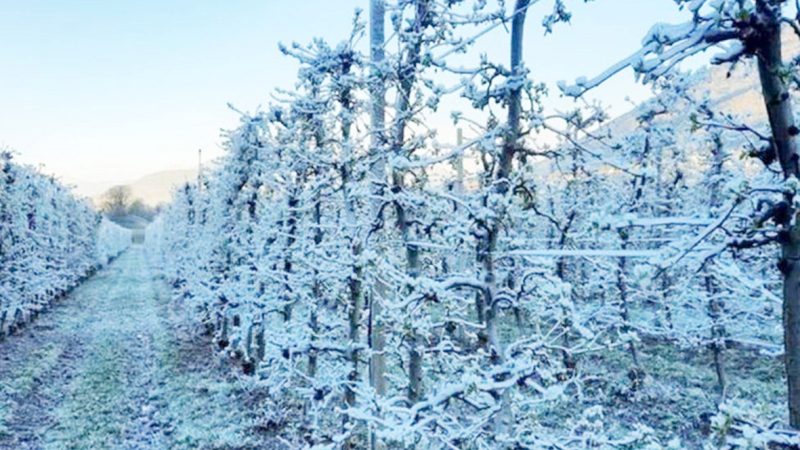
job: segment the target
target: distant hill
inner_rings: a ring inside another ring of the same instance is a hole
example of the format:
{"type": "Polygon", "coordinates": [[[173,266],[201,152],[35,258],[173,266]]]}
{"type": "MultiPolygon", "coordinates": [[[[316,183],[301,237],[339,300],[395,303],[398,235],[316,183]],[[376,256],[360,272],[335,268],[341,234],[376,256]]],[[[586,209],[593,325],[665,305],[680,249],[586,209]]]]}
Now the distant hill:
{"type": "Polygon", "coordinates": [[[86,195],[97,205],[99,205],[105,191],[114,185],[125,185],[131,188],[133,199],[139,199],[148,206],[157,206],[161,204],[168,203],[171,199],[171,195],[173,188],[187,182],[195,181],[197,177],[197,171],[193,169],[185,170],[170,170],[151,173],[131,182],[109,183],[82,186],[79,182],[76,191],[80,194],[86,195]]]}
{"type": "MultiPolygon", "coordinates": [[[[752,60],[740,64],[740,67],[729,74],[729,65],[725,64],[705,69],[701,82],[697,87],[697,92],[708,92],[711,101],[711,105],[715,110],[732,114],[751,123],[765,123],[767,119],[759,81],[757,71],[752,60]]],[[[638,107],[611,121],[607,126],[617,134],[622,135],[629,133],[635,130],[637,126],[637,117],[640,111],[638,107]]],[[[783,56],[785,60],[800,56],[800,43],[791,30],[785,29],[783,33],[783,56]]]]}
{"type": "Polygon", "coordinates": [[[196,181],[197,177],[197,170],[171,170],[158,172],[145,176],[127,184],[131,188],[134,198],[140,199],[146,204],[153,206],[169,202],[171,199],[171,193],[174,188],[187,182],[196,181]]]}

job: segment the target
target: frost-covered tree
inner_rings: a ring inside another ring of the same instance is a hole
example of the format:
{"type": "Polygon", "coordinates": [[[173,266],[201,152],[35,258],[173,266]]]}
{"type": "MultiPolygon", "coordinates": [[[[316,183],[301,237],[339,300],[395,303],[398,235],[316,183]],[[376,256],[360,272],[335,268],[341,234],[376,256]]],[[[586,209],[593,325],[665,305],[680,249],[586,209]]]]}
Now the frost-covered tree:
{"type": "MultiPolygon", "coordinates": [[[[763,133],[718,110],[697,85],[700,75],[660,69],[685,48],[656,32],[641,57],[663,53],[659,63],[637,65],[652,83],[653,98],[631,112],[633,127],[610,123],[603,106],[584,101],[567,110],[552,107],[553,91],[533,78],[522,57],[527,27],[539,20],[545,32],[570,32],[556,25],[571,18],[566,2],[405,0],[375,1],[366,24],[357,13],[352,34],[337,46],[320,40],[281,47],[300,66],[294,87],[276,92],[266,110],[242,115],[240,126],[226,136],[227,155],[201,184],[182,187],[151,230],[177,297],[214,336],[217,348],[267,389],[275,407],[262,413],[293,446],[315,448],[600,448],[703,445],[702,425],[720,428],[731,414],[729,399],[741,397],[752,377],[741,387],[739,362],[752,360],[773,368],[778,324],[774,310],[776,279],[759,239],[778,235],[772,214],[753,227],[757,211],[774,210],[772,173],[732,157],[742,149],[760,156],[763,133]],[[471,51],[490,31],[508,29],[508,45],[496,54],[473,56],[471,51]],[[445,131],[431,126],[440,115],[450,116],[467,138],[451,145],[445,131]],[[741,183],[751,173],[760,185],[741,183]],[[541,3],[553,7],[542,15],[541,3]]],[[[717,27],[701,7],[684,33],[717,27]]],[[[598,82],[583,81],[565,92],[578,96],[598,82]]]]}
{"type": "Polygon", "coordinates": [[[0,339],[17,330],[75,287],[88,276],[114,258],[130,244],[130,232],[104,219],[83,200],[78,199],[54,179],[41,174],[34,169],[14,163],[11,152],[3,150],[0,154],[0,339]]]}
{"type": "MultiPolygon", "coordinates": [[[[795,221],[795,188],[798,172],[797,128],[793,111],[792,91],[796,82],[795,62],[788,60],[782,51],[783,29],[798,30],[797,18],[788,14],[787,0],[725,1],[682,1],[676,3],[691,14],[691,20],[683,25],[655,25],[645,38],[642,49],[594,79],[580,79],[572,86],[561,85],[566,94],[577,97],[602,83],[617,72],[630,67],[647,82],[659,80],[685,59],[716,47],[724,47],[724,53],[713,56],[712,63],[746,67],[757,72],[768,123],[768,132],[760,132],[761,124],[738,124],[723,112],[702,121],[698,126],[741,133],[753,148],[750,154],[764,162],[767,167],[776,162],[783,182],[773,181],[769,190],[775,195],[765,195],[761,189],[744,190],[732,209],[722,213],[721,219],[701,237],[706,239],[714,230],[725,229],[736,206],[746,203],[745,198],[757,198],[766,205],[753,226],[743,231],[745,235],[728,243],[732,248],[741,249],[773,245],[780,247],[779,270],[783,279],[784,356],[788,390],[789,420],[793,428],[800,427],[800,295],[798,291],[800,268],[795,262],[800,250],[795,221]]],[[[716,316],[721,305],[714,300],[710,307],[712,316],[716,316]]],[[[714,282],[708,279],[708,291],[715,293],[714,282]]],[[[719,336],[722,332],[717,324],[715,333],[719,336]]]]}

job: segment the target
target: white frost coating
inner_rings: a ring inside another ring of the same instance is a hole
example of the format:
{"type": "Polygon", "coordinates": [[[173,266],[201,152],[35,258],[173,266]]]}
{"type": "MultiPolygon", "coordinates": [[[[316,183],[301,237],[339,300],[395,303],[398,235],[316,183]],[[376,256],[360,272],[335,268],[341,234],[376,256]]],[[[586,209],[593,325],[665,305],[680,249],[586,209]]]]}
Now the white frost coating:
{"type": "Polygon", "coordinates": [[[49,303],[68,292],[99,267],[130,245],[130,232],[101,218],[87,203],[74,197],[68,190],[53,179],[38,173],[35,169],[13,163],[11,153],[3,152],[0,156],[0,338],[22,326],[34,315],[46,309],[49,303]]]}
{"type": "Polygon", "coordinates": [[[168,285],[153,276],[154,261],[148,259],[143,248],[135,246],[105,267],[101,275],[87,280],[55,309],[36,320],[31,333],[22,333],[0,344],[0,448],[17,450],[100,449],[181,450],[234,448],[283,449],[262,433],[254,432],[252,424],[266,409],[268,401],[245,380],[240,384],[235,377],[200,358],[211,353],[205,342],[197,339],[189,331],[190,324],[182,314],[171,314],[168,285]],[[249,409],[239,408],[244,404],[250,405],[249,409]]]}
{"type": "Polygon", "coordinates": [[[712,61],[715,63],[719,63],[731,61],[736,59],[742,55],[744,51],[744,47],[739,41],[732,43],[725,48],[724,51],[714,55],[712,61]]]}
{"type": "Polygon", "coordinates": [[[590,80],[580,78],[572,84],[560,82],[559,87],[564,95],[578,97],[595,88],[626,68],[632,68],[645,82],[665,76],[684,60],[719,44],[726,43],[731,44],[723,53],[714,57],[713,62],[717,63],[737,61],[745,53],[738,40],[739,32],[734,24],[741,17],[754,13],[754,6],[752,2],[742,2],[735,0],[693,0],[687,7],[693,14],[692,20],[682,24],[673,24],[657,23],[646,33],[641,42],[641,48],[590,80]]]}
{"type": "Polygon", "coordinates": [[[631,250],[609,249],[542,249],[538,250],[514,250],[501,253],[507,255],[537,257],[559,257],[563,256],[576,257],[599,257],[618,258],[622,257],[633,258],[654,258],[659,257],[662,253],[656,250],[631,250]]]}
{"type": "MultiPolygon", "coordinates": [[[[482,2],[424,2],[431,10],[422,34],[414,32],[417,2],[388,2],[393,30],[380,71],[396,86],[410,81],[411,110],[386,114],[385,130],[370,127],[369,96],[374,66],[347,41],[334,47],[322,41],[283,50],[301,63],[297,84],[264,114],[242,115],[240,126],[228,134],[227,155],[206,181],[182,187],[148,231],[148,245],[174,290],[174,297],[214,339],[214,346],[268,392],[276,407],[265,413],[291,448],[369,448],[369,439],[387,448],[665,448],[702,448],[709,436],[693,424],[677,439],[673,423],[697,423],[698,411],[715,411],[719,401],[712,349],[770,367],[781,338],[775,280],[768,269],[775,262],[757,252],[743,257],[731,248],[730,236],[743,227],[756,236],[775,234],[771,223],[751,231],[756,202],[740,201],[750,193],[746,179],[773,186],[769,173],[736,158],[754,137],[732,117],[716,112],[694,77],[671,71],[677,62],[721,40],[702,10],[709,2],[682,3],[698,12],[698,24],[653,27],[647,47],[595,80],[581,79],[566,93],[577,95],[625,67],[634,66],[653,86],[655,96],[631,114],[632,125],[608,131],[603,108],[578,102],[575,111],[552,111],[528,73],[514,75],[488,56],[469,61],[470,37],[501,24],[506,14],[479,14],[462,9],[482,2]],[[427,119],[435,108],[447,109],[449,95],[467,99],[465,111],[444,111],[469,133],[460,143],[439,145],[427,119]],[[509,92],[524,90],[520,127],[525,139],[510,144],[504,119],[509,92]],[[387,364],[385,393],[370,386],[369,366],[381,356],[387,364]],[[462,189],[450,189],[449,164],[461,160],[470,174],[462,189]],[[379,148],[390,147],[386,177],[369,178],[379,148]],[[369,316],[364,292],[381,294],[382,314],[369,316]],[[497,177],[498,156],[516,152],[508,174],[497,177]],[[439,87],[444,72],[464,78],[451,88],[439,87]],[[377,325],[386,339],[381,352],[369,336],[377,325]],[[377,146],[375,137],[388,132],[389,139],[377,146]],[[398,133],[398,122],[414,123],[398,133]]],[[[753,410],[772,411],[779,374],[762,381],[729,363],[730,395],[753,396],[741,387],[759,391],[753,410]]],[[[563,2],[553,2],[564,19],[563,2]]]]}
{"type": "Polygon", "coordinates": [[[119,225],[103,217],[97,231],[97,260],[100,265],[104,265],[117,256],[131,245],[132,234],[130,230],[119,225]]]}

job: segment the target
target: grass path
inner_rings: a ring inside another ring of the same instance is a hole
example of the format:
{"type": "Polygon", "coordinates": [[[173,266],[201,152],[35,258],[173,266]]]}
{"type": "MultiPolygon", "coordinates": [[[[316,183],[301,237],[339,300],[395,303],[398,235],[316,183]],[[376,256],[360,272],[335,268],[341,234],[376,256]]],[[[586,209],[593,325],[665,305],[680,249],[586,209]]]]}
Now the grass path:
{"type": "Polygon", "coordinates": [[[182,314],[170,305],[167,285],[155,278],[142,247],[135,246],[16,336],[0,343],[0,450],[129,449],[279,449],[266,435],[260,434],[259,401],[266,401],[249,382],[240,380],[212,354],[211,346],[194,335],[182,314]]]}

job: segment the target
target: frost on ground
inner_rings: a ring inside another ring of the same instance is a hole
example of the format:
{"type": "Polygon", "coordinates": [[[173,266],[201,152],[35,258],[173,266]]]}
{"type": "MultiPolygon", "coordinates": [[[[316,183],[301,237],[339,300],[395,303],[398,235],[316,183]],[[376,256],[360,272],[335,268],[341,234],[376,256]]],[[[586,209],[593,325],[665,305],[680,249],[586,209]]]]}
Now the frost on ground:
{"type": "Polygon", "coordinates": [[[237,380],[222,364],[211,367],[205,366],[211,347],[207,341],[197,339],[177,309],[171,308],[168,299],[168,288],[153,275],[142,247],[131,249],[20,334],[0,344],[0,449],[231,449],[279,448],[266,433],[258,413],[265,396],[244,381],[237,380]]]}

